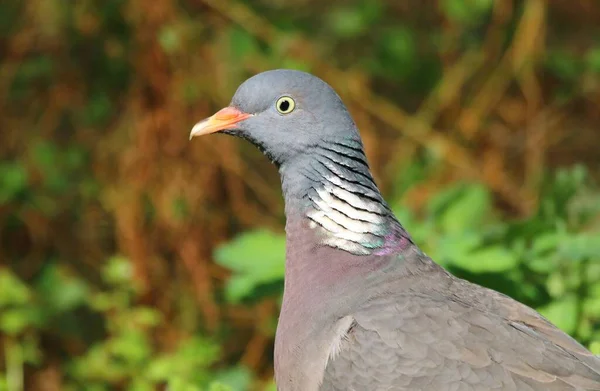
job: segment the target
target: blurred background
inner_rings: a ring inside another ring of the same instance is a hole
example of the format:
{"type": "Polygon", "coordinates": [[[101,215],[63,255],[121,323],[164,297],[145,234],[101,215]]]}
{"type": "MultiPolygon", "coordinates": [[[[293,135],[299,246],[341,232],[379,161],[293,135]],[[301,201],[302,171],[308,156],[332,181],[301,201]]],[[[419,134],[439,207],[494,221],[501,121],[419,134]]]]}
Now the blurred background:
{"type": "Polygon", "coordinates": [[[0,390],[135,390],[272,390],[272,349],[282,289],[284,249],[284,214],[278,174],[265,157],[246,142],[223,136],[187,141],[192,125],[227,104],[238,85],[251,75],[269,69],[285,67],[310,71],[329,82],[344,99],[361,130],[375,178],[397,215],[427,253],[454,274],[505,293],[533,307],[599,355],[600,351],[600,64],[600,3],[594,0],[338,0],[326,2],[319,0],[7,0],[0,3],[0,390]]]}

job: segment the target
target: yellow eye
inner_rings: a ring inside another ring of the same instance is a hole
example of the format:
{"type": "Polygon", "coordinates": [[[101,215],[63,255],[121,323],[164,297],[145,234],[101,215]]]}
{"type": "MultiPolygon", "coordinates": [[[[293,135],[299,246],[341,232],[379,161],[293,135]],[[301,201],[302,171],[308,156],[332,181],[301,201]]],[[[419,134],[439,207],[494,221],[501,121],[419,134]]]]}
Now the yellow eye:
{"type": "Polygon", "coordinates": [[[288,114],[292,112],[295,108],[295,104],[294,100],[290,97],[286,96],[279,98],[276,103],[276,107],[278,111],[282,114],[288,114]]]}

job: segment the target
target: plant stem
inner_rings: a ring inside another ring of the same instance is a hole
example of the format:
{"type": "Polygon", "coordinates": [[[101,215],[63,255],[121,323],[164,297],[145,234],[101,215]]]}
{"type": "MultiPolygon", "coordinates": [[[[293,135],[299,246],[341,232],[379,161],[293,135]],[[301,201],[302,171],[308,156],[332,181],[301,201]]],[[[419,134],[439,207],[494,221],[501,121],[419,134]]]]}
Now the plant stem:
{"type": "Polygon", "coordinates": [[[23,381],[23,354],[21,345],[16,341],[9,337],[5,342],[6,375],[7,391],[23,391],[24,386],[23,381]]]}

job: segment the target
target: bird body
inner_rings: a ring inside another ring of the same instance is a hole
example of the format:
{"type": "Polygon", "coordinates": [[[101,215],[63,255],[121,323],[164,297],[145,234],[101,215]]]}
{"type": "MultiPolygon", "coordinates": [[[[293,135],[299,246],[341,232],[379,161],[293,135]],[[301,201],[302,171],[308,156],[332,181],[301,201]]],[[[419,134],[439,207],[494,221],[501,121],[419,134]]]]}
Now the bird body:
{"type": "Polygon", "coordinates": [[[303,72],[277,69],[254,76],[240,86],[230,106],[194,127],[191,136],[221,132],[248,139],[265,153],[279,168],[285,202],[286,222],[286,263],[284,295],[275,341],[275,375],[278,391],[325,391],[352,390],[421,391],[553,390],[572,391],[600,390],[600,359],[530,308],[502,294],[455,277],[438,265],[420,250],[386,204],[371,175],[358,130],[338,95],[322,80],[303,72]]]}

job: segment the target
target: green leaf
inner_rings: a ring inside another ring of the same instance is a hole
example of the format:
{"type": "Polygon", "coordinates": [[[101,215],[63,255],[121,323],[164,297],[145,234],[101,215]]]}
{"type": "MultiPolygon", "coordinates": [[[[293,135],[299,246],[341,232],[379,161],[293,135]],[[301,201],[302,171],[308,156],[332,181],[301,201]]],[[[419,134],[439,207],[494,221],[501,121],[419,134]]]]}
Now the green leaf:
{"type": "Polygon", "coordinates": [[[176,221],[180,221],[181,222],[186,220],[190,215],[190,209],[188,203],[186,199],[182,197],[176,197],[173,201],[171,207],[173,215],[176,221]]]}
{"type": "Polygon", "coordinates": [[[19,162],[2,162],[0,165],[0,205],[11,201],[17,197],[21,193],[27,189],[28,183],[28,173],[24,166],[19,162]]]}
{"type": "Polygon", "coordinates": [[[276,383],[272,380],[266,386],[264,391],[277,391],[277,387],[276,383]]]}
{"type": "Polygon", "coordinates": [[[449,262],[455,264],[455,260],[460,259],[464,259],[470,257],[472,253],[481,243],[482,237],[476,233],[470,231],[470,233],[447,235],[442,236],[438,241],[435,251],[431,253],[432,257],[442,264],[449,262]]]}
{"type": "Polygon", "coordinates": [[[469,228],[476,228],[482,224],[484,218],[491,209],[491,197],[488,189],[480,185],[475,185],[467,188],[465,192],[460,199],[449,207],[446,211],[442,219],[442,225],[446,232],[460,231],[469,228]]]}
{"type": "Polygon", "coordinates": [[[574,81],[582,72],[582,65],[578,57],[570,53],[563,51],[553,50],[555,51],[549,51],[545,62],[547,68],[557,76],[567,81],[574,81]]]}
{"type": "Polygon", "coordinates": [[[543,233],[533,239],[532,250],[534,254],[538,255],[547,253],[555,250],[559,243],[561,236],[558,232],[551,232],[547,233],[543,233]]]}
{"type": "Polygon", "coordinates": [[[506,248],[499,245],[486,247],[452,259],[452,263],[453,265],[464,269],[474,273],[505,272],[517,266],[518,262],[518,257],[506,248]]]}
{"type": "MultiPolygon", "coordinates": [[[[138,377],[134,377],[132,380],[132,384],[128,387],[127,391],[154,391],[156,390],[156,386],[146,379],[138,377]]],[[[174,388],[172,389],[174,390],[178,390],[180,389],[174,388]]]]}
{"type": "Polygon", "coordinates": [[[85,282],[74,276],[70,276],[57,265],[49,265],[42,273],[36,287],[44,302],[51,306],[55,311],[67,311],[85,303],[89,296],[89,289],[85,282]]]}
{"type": "Polygon", "coordinates": [[[86,104],[82,113],[84,122],[90,126],[104,124],[108,120],[113,109],[113,102],[105,90],[100,90],[91,94],[86,104]]]}
{"type": "Polygon", "coordinates": [[[561,257],[565,259],[569,259],[575,261],[580,261],[592,259],[598,259],[600,256],[600,244],[599,235],[597,232],[589,233],[583,232],[578,234],[568,235],[564,235],[561,240],[558,248],[558,252],[561,257]]]}
{"type": "Polygon", "coordinates": [[[578,313],[577,308],[578,301],[577,297],[573,295],[565,296],[561,299],[553,302],[544,307],[539,308],[539,312],[566,333],[571,334],[575,331],[578,323],[577,314],[578,313]]]}
{"type": "Polygon", "coordinates": [[[52,76],[54,69],[54,62],[52,58],[48,56],[40,55],[25,60],[21,63],[18,69],[17,77],[26,81],[30,81],[34,79],[48,79],[52,76]]]}
{"type": "Polygon", "coordinates": [[[226,295],[229,300],[237,302],[244,298],[248,297],[257,286],[282,280],[284,275],[285,253],[285,237],[265,230],[259,230],[242,234],[232,241],[218,248],[215,253],[216,262],[222,266],[229,268],[235,273],[226,287],[226,295]]]}
{"type": "Polygon", "coordinates": [[[58,158],[59,152],[57,147],[53,143],[45,141],[40,141],[33,146],[32,152],[32,156],[34,161],[38,168],[42,170],[43,172],[47,172],[55,169],[58,158]]]}
{"type": "Polygon", "coordinates": [[[586,63],[589,69],[594,72],[596,73],[600,73],[600,47],[596,47],[589,50],[586,55],[586,63]]]}
{"type": "Polygon", "coordinates": [[[4,309],[0,312],[0,331],[9,335],[16,335],[22,332],[29,327],[39,323],[40,317],[39,311],[34,307],[25,306],[16,308],[4,309]]]}
{"type": "Polygon", "coordinates": [[[158,40],[163,50],[167,53],[173,53],[177,51],[181,48],[181,42],[180,31],[174,25],[168,25],[161,28],[158,33],[158,40]]]}
{"type": "Polygon", "coordinates": [[[362,34],[367,29],[367,20],[362,13],[359,8],[353,7],[346,7],[333,10],[329,15],[329,23],[336,35],[342,38],[353,38],[362,34]]]}
{"type": "Polygon", "coordinates": [[[202,369],[209,368],[219,357],[219,347],[214,343],[208,340],[201,338],[195,337],[190,339],[184,340],[176,351],[172,353],[162,355],[152,360],[146,371],[149,378],[158,382],[177,382],[184,381],[180,384],[189,384],[186,382],[199,382],[203,380],[204,376],[198,376],[203,373],[202,369]]]}
{"type": "Polygon", "coordinates": [[[427,206],[427,211],[429,215],[436,219],[437,223],[444,232],[449,233],[460,233],[469,228],[479,228],[483,221],[483,218],[491,211],[491,196],[488,189],[480,184],[458,184],[443,191],[432,197],[427,206]]]}
{"type": "Polygon", "coordinates": [[[209,387],[209,391],[234,391],[232,388],[226,385],[219,382],[212,382],[209,387]]]}
{"type": "Polygon", "coordinates": [[[237,303],[251,295],[253,291],[261,282],[259,279],[251,275],[245,273],[231,276],[228,281],[226,287],[226,295],[228,300],[232,302],[237,303]]]}
{"type": "Polygon", "coordinates": [[[328,13],[329,25],[337,36],[343,39],[348,39],[357,37],[363,34],[382,17],[382,5],[380,1],[368,0],[363,0],[350,5],[340,7],[328,13]]]}
{"type": "Polygon", "coordinates": [[[143,332],[135,330],[127,330],[110,341],[109,346],[110,352],[131,365],[135,365],[140,364],[151,357],[151,347],[149,343],[148,338],[143,332]]]}
{"type": "Polygon", "coordinates": [[[556,271],[549,276],[546,282],[546,285],[549,295],[555,298],[558,298],[563,296],[567,290],[567,286],[566,282],[565,277],[560,271],[556,271]]]}
{"type": "Polygon", "coordinates": [[[11,272],[5,269],[0,269],[0,287],[3,287],[0,290],[0,307],[15,305],[22,305],[27,303],[31,300],[32,296],[31,292],[28,286],[19,279],[11,272]]]}
{"type": "Polygon", "coordinates": [[[380,40],[380,44],[386,61],[392,63],[397,70],[396,72],[401,76],[406,76],[411,69],[417,57],[416,54],[416,40],[413,33],[410,29],[403,27],[395,27],[385,32],[380,40]]]}
{"type": "MultiPolygon", "coordinates": [[[[585,272],[585,279],[587,283],[591,286],[600,285],[596,283],[600,280],[600,262],[591,262],[587,264],[587,269],[585,272]]],[[[600,289],[597,289],[596,292],[600,293],[600,289]]],[[[591,288],[590,290],[590,295],[592,295],[591,288]]]]}
{"type": "Polygon", "coordinates": [[[595,318],[600,319],[600,297],[597,297],[593,298],[588,298],[584,300],[584,304],[583,305],[585,313],[591,317],[595,318]]]}
{"type": "Polygon", "coordinates": [[[38,335],[27,334],[23,336],[21,344],[22,348],[23,356],[25,362],[35,365],[39,365],[42,361],[43,355],[39,345],[38,335]]]}
{"type": "Polygon", "coordinates": [[[185,379],[178,378],[174,378],[170,380],[169,379],[167,389],[170,391],[202,391],[202,388],[193,384],[189,384],[185,379]]]}
{"type": "Polygon", "coordinates": [[[540,273],[548,274],[557,268],[558,264],[557,259],[553,254],[549,256],[542,256],[533,258],[527,261],[527,266],[533,271],[540,273]]]}
{"type": "MultiPolygon", "coordinates": [[[[593,283],[588,286],[588,289],[591,297],[600,297],[600,284],[596,283],[593,283]]],[[[595,280],[594,282],[596,282],[595,280]]]]}
{"type": "Polygon", "coordinates": [[[555,270],[558,266],[559,259],[556,255],[556,249],[563,235],[558,232],[549,232],[547,233],[542,233],[538,236],[534,237],[526,264],[532,270],[539,273],[550,273],[555,270]]]}
{"type": "Polygon", "coordinates": [[[458,185],[451,186],[436,193],[428,202],[426,207],[427,211],[427,214],[434,218],[438,219],[452,203],[459,199],[464,191],[465,185],[463,184],[456,184],[458,185]]]}
{"type": "Polygon", "coordinates": [[[297,60],[291,57],[286,57],[281,60],[281,63],[283,68],[292,69],[298,70],[306,72],[311,72],[311,64],[305,61],[303,61],[297,60]]]}
{"type": "Polygon", "coordinates": [[[129,316],[131,321],[142,326],[148,326],[152,327],[156,326],[160,324],[162,320],[162,314],[157,310],[153,308],[145,307],[138,307],[131,310],[129,315],[128,313],[128,318],[129,316]]]}
{"type": "Polygon", "coordinates": [[[229,387],[230,391],[244,391],[250,389],[251,384],[253,379],[253,373],[248,368],[244,366],[239,365],[234,367],[218,373],[215,377],[215,381],[220,383],[225,386],[229,387]]]}
{"type": "Polygon", "coordinates": [[[443,12],[448,18],[456,22],[464,24],[470,24],[479,23],[484,15],[490,11],[493,4],[493,0],[443,0],[440,4],[443,12]]]}
{"type": "Polygon", "coordinates": [[[106,381],[111,381],[120,379],[123,375],[123,369],[114,365],[112,361],[113,358],[109,351],[110,340],[103,343],[99,343],[88,349],[85,355],[80,357],[69,366],[69,371],[73,376],[79,380],[87,381],[91,379],[102,379],[106,381]]]}
{"type": "Polygon", "coordinates": [[[103,276],[104,280],[112,284],[119,285],[128,283],[132,281],[133,275],[133,267],[130,261],[126,258],[122,256],[114,256],[109,259],[107,263],[103,269],[103,276]]]}
{"type": "Polygon", "coordinates": [[[234,60],[239,61],[246,59],[249,56],[259,51],[259,45],[257,41],[254,36],[250,34],[245,30],[236,26],[231,28],[230,37],[230,45],[232,57],[234,60]]]}
{"type": "Polygon", "coordinates": [[[86,154],[84,149],[80,147],[69,147],[64,153],[63,157],[65,162],[65,166],[70,170],[75,170],[81,168],[85,164],[86,160],[86,154]]]}

